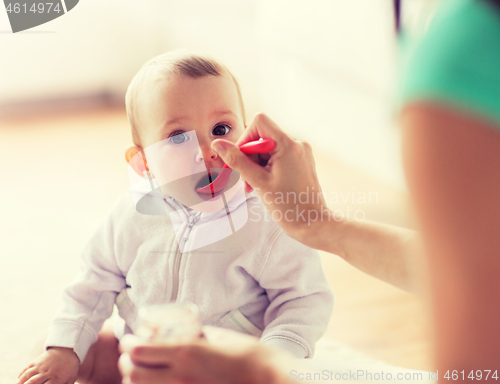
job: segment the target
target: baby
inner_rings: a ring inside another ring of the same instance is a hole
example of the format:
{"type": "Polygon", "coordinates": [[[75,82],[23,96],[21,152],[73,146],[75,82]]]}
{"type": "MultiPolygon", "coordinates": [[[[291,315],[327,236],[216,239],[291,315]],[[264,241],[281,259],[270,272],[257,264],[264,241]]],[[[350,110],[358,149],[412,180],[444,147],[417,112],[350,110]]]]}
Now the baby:
{"type": "Polygon", "coordinates": [[[134,144],[126,149],[126,158],[132,170],[133,190],[119,199],[111,210],[108,217],[86,246],[82,255],[82,273],[64,292],[62,306],[54,321],[45,345],[46,351],[28,366],[20,376],[20,382],[62,384],[70,382],[120,382],[116,366],[118,356],[117,345],[120,337],[138,329],[138,309],[154,304],[191,302],[199,306],[202,323],[231,329],[260,337],[261,343],[287,351],[299,358],[312,357],[315,343],[325,332],[332,311],[333,298],[317,252],[288,237],[273,220],[262,220],[266,213],[257,196],[245,193],[238,173],[233,171],[229,179],[215,183],[224,163],[211,148],[212,141],[221,138],[235,142],[245,130],[244,107],[238,83],[226,67],[214,59],[181,51],[174,51],[154,58],[145,64],[131,82],[125,99],[134,144]],[[120,319],[113,332],[101,330],[104,321],[110,317],[116,304],[120,319]]]}

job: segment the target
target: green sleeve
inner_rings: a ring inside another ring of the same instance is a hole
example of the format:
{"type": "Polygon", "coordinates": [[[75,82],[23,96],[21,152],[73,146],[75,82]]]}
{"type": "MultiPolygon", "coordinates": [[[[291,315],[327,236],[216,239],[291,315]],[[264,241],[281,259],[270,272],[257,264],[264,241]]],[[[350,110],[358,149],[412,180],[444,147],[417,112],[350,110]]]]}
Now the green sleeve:
{"type": "Polygon", "coordinates": [[[400,104],[422,100],[433,100],[457,106],[468,112],[477,114],[496,123],[500,131],[500,9],[484,0],[444,0],[424,36],[417,42],[403,41],[404,50],[403,74],[400,91],[400,104]]]}

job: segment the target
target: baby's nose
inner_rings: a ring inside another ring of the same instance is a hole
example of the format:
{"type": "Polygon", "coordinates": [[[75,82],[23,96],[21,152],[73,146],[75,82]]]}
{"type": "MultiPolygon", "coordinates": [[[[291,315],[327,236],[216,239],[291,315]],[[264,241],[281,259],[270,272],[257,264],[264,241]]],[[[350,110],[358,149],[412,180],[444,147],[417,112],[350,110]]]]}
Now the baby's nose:
{"type": "Polygon", "coordinates": [[[209,146],[203,146],[205,147],[201,147],[197,155],[196,160],[198,162],[204,161],[206,162],[215,160],[218,158],[218,154],[209,146]]]}

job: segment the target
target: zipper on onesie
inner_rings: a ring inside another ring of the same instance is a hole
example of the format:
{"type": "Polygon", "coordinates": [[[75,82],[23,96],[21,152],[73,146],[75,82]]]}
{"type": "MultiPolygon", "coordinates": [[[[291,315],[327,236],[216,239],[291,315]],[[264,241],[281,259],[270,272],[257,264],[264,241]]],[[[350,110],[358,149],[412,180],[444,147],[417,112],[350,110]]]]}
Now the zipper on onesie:
{"type": "Polygon", "coordinates": [[[188,238],[190,232],[200,214],[201,213],[192,213],[189,217],[188,225],[183,229],[181,241],[177,248],[177,250],[174,258],[173,275],[173,284],[171,297],[170,302],[172,303],[177,300],[179,285],[179,279],[181,259],[182,257],[181,247],[183,248],[188,238]]]}

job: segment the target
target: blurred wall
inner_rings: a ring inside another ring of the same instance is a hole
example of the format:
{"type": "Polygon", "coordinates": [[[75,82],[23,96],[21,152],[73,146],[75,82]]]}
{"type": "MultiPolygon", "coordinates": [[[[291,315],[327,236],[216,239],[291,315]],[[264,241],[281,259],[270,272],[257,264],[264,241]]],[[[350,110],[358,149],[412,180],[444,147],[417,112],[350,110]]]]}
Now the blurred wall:
{"type": "Polygon", "coordinates": [[[397,77],[393,10],[391,0],[315,0],[304,2],[289,2],[285,0],[261,1],[258,19],[261,85],[262,99],[267,110],[294,134],[309,141],[316,146],[399,187],[404,185],[400,158],[399,133],[395,125],[394,85],[397,77]]]}
{"type": "Polygon", "coordinates": [[[216,55],[225,62],[240,80],[247,103],[247,113],[249,117],[258,110],[264,111],[295,136],[309,141],[316,147],[370,173],[399,188],[405,188],[400,156],[399,132],[396,126],[396,108],[394,100],[394,89],[397,78],[396,65],[396,45],[392,0],[315,0],[309,1],[271,0],[220,0],[214,1],[186,0],[181,2],[165,0],[163,7],[166,22],[164,26],[170,47],[200,50],[216,55]]]}
{"type": "MultiPolygon", "coordinates": [[[[394,85],[397,75],[395,67],[395,41],[391,0],[312,0],[307,2],[296,0],[82,0],[76,8],[63,17],[24,33],[0,35],[0,51],[7,59],[0,62],[0,102],[33,98],[98,92],[105,90],[121,98],[131,78],[143,62],[153,56],[169,49],[184,48],[212,54],[225,62],[241,83],[249,117],[259,110],[264,111],[296,137],[310,141],[315,146],[398,187],[404,187],[400,158],[399,133],[395,123],[394,85]],[[55,33],[34,33],[38,31],[55,31],[55,33]]],[[[0,12],[0,30],[10,30],[5,13],[0,12]]]]}
{"type": "Polygon", "coordinates": [[[137,0],[81,0],[74,9],[63,16],[30,30],[14,34],[5,34],[10,28],[6,12],[0,11],[0,50],[2,58],[0,62],[0,103],[31,99],[78,95],[106,91],[119,94],[123,93],[131,78],[141,64],[150,57],[162,52],[164,39],[154,5],[155,1],[149,1],[150,7],[137,0]]]}

